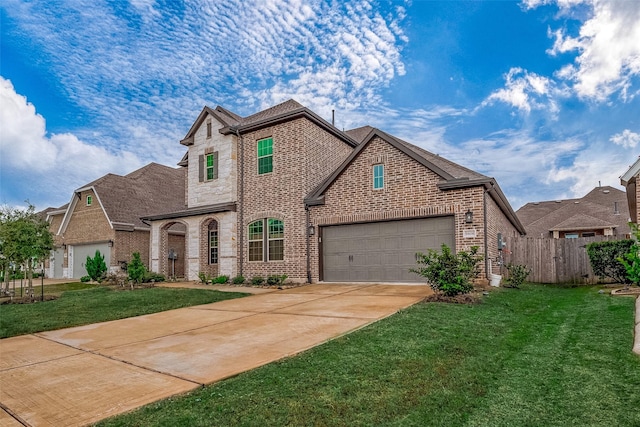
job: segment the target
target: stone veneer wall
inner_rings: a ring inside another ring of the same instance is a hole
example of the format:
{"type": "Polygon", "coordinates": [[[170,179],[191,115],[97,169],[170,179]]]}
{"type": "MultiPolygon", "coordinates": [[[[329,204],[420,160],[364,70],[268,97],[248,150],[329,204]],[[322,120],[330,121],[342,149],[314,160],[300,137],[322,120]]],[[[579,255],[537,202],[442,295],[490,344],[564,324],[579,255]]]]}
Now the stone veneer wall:
{"type": "Polygon", "coordinates": [[[305,118],[300,118],[243,135],[244,173],[244,224],[238,225],[244,234],[244,238],[242,274],[249,279],[255,275],[287,274],[292,281],[306,282],[306,213],[304,205],[304,198],[341,164],[352,151],[352,147],[305,118]],[[284,261],[256,262],[248,262],[247,226],[251,222],[263,218],[276,218],[284,221],[285,233],[284,261]],[[273,137],[273,173],[257,175],[257,141],[267,137],[273,137]]]}

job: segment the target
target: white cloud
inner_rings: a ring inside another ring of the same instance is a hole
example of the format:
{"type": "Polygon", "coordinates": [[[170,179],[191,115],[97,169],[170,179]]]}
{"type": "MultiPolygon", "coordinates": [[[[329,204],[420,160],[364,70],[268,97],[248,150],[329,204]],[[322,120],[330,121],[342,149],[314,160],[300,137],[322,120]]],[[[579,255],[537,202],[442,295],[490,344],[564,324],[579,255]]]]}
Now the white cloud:
{"type": "MultiPolygon", "coordinates": [[[[578,55],[574,63],[564,66],[557,74],[558,78],[565,79],[573,83],[573,88],[578,97],[604,101],[615,93],[619,93],[620,97],[626,101],[633,98],[637,93],[637,80],[640,75],[640,2],[636,1],[574,0],[576,1],[558,1],[557,3],[561,10],[566,11],[579,4],[590,5],[592,14],[582,25],[577,36],[570,36],[564,28],[549,32],[555,39],[553,47],[547,52],[553,55],[576,51],[578,55]]],[[[534,8],[549,1],[525,1],[527,8],[534,8]]]]}
{"type": "Polygon", "coordinates": [[[633,132],[626,128],[623,132],[613,135],[610,139],[610,141],[617,145],[621,146],[625,148],[635,148],[640,142],[640,134],[633,132]]]}
{"type": "Polygon", "coordinates": [[[497,90],[490,94],[488,98],[482,102],[481,107],[490,105],[497,101],[503,102],[512,106],[525,113],[530,113],[532,109],[541,110],[547,110],[555,115],[559,110],[556,99],[557,97],[562,95],[563,91],[557,87],[555,83],[550,79],[532,72],[530,72],[518,67],[510,69],[508,73],[504,76],[505,80],[505,87],[497,90]]]}
{"type": "Polygon", "coordinates": [[[74,189],[109,172],[127,172],[141,165],[137,157],[127,151],[111,152],[103,148],[84,143],[71,133],[47,135],[45,120],[25,97],[16,92],[11,82],[0,76],[0,156],[4,178],[11,176],[12,189],[3,184],[2,194],[3,203],[21,203],[25,198],[45,200],[53,204],[61,204],[67,201],[74,189]]]}

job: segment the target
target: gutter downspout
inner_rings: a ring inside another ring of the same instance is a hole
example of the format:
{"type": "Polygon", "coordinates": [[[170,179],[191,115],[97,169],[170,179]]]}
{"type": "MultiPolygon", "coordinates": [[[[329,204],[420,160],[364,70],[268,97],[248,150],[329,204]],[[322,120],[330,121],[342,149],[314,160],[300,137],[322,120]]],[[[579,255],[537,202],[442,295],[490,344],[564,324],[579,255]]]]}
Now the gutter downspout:
{"type": "Polygon", "coordinates": [[[490,264],[488,242],[488,237],[487,232],[488,234],[487,215],[487,200],[486,202],[487,193],[492,189],[485,189],[483,192],[483,215],[484,237],[484,241],[485,263],[485,277],[488,281],[489,277],[489,270],[490,264]]]}
{"type": "Polygon", "coordinates": [[[243,152],[244,140],[239,133],[237,125],[235,128],[235,133],[237,137],[239,164],[238,189],[238,201],[239,231],[238,235],[239,249],[239,268],[238,275],[243,277],[244,251],[244,215],[243,217],[244,209],[244,203],[243,199],[244,195],[244,159],[243,152]]]}
{"type": "Polygon", "coordinates": [[[306,240],[306,256],[307,278],[307,283],[312,284],[311,275],[311,269],[310,246],[310,234],[309,230],[310,220],[310,214],[309,207],[305,202],[306,220],[305,228],[306,240]]]}

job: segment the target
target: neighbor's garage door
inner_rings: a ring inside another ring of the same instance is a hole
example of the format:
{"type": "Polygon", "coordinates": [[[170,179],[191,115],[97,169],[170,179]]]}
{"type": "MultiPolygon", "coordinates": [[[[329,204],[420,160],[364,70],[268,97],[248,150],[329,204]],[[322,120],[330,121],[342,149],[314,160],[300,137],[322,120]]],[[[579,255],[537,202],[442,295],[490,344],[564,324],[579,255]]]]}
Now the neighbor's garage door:
{"type": "Polygon", "coordinates": [[[85,265],[87,256],[94,257],[97,249],[104,257],[105,263],[108,269],[110,264],[110,249],[107,243],[103,243],[101,244],[94,244],[73,246],[73,278],[80,278],[87,275],[87,273],[85,265]]]}
{"type": "Polygon", "coordinates": [[[373,282],[420,282],[425,281],[414,273],[410,273],[409,269],[416,267],[416,252],[425,252],[429,249],[439,249],[443,243],[455,249],[455,237],[454,216],[357,224],[322,227],[323,280],[330,282],[356,282],[360,281],[373,282]]]}

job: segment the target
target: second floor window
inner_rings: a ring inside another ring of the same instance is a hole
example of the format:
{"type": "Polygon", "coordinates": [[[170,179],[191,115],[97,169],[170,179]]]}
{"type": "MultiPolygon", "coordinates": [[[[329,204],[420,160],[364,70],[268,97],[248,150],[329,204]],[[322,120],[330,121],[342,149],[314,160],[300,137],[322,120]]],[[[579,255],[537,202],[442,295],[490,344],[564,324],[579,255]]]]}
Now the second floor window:
{"type": "Polygon", "coordinates": [[[206,154],[206,179],[208,180],[212,180],[216,178],[217,178],[217,172],[216,168],[217,164],[216,159],[216,153],[206,154]]]}
{"type": "Polygon", "coordinates": [[[86,199],[86,204],[87,206],[91,206],[92,204],[92,196],[88,195],[86,199]]]}
{"type": "Polygon", "coordinates": [[[273,170],[273,138],[265,138],[257,142],[257,152],[258,170],[258,174],[262,174],[271,173],[273,170]]]}
{"type": "Polygon", "coordinates": [[[382,164],[378,164],[373,166],[373,188],[376,189],[380,189],[384,188],[384,165],[382,164]]]}

